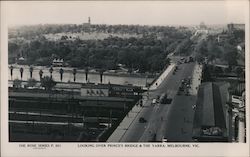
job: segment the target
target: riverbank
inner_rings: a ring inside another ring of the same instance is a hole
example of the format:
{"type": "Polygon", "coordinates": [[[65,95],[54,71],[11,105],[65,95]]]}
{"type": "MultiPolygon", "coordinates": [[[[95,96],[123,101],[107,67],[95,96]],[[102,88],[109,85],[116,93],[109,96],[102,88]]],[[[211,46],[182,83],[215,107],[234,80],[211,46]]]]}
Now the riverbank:
{"type": "MultiPolygon", "coordinates": [[[[100,76],[101,76],[99,72],[92,69],[89,70],[88,75],[87,77],[84,69],[77,69],[77,73],[73,76],[73,68],[69,67],[63,67],[64,71],[62,75],[62,77],[59,71],[61,67],[54,67],[53,70],[52,74],[52,78],[57,82],[66,82],[87,83],[89,82],[94,83],[98,83],[109,84],[107,83],[125,85],[129,84],[137,86],[145,86],[153,81],[154,77],[152,75],[142,74],[129,74],[104,72],[102,76],[102,82],[100,76]]],[[[29,80],[31,77],[30,71],[30,67],[26,65],[11,65],[13,66],[12,76],[11,77],[11,73],[9,68],[8,78],[9,80],[13,80],[17,79],[25,81],[29,80]],[[20,70],[21,66],[23,68],[22,79],[20,70]]],[[[32,78],[36,80],[40,80],[40,70],[43,70],[42,77],[47,76],[51,76],[51,74],[48,67],[42,66],[33,66],[32,78]]]]}
{"type": "MultiPolygon", "coordinates": [[[[109,70],[102,73],[107,76],[113,76],[128,77],[145,78],[154,78],[159,74],[154,74],[146,72],[147,73],[136,73],[118,72],[111,72],[111,70],[109,70]]],[[[77,73],[85,73],[85,69],[82,69],[70,67],[53,67],[53,70],[58,73],[61,68],[66,72],[72,73],[74,68],[75,69],[77,70],[77,73]]],[[[18,69],[22,67],[22,68],[27,69],[31,68],[29,67],[31,66],[25,65],[12,64],[8,66],[10,67],[12,65],[14,69],[18,69]]],[[[32,66],[33,68],[33,70],[49,70],[50,67],[42,66],[32,66]]],[[[100,74],[97,69],[89,69],[88,74],[100,74]]]]}

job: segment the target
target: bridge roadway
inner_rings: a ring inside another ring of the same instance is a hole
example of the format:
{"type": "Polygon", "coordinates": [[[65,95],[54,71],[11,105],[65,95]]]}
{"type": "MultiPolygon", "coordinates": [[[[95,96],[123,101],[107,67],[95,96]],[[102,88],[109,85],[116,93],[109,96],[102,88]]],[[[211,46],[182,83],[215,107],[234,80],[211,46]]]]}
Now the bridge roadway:
{"type": "MultiPolygon", "coordinates": [[[[144,95],[143,100],[143,107],[138,111],[136,116],[132,117],[134,118],[128,128],[121,129],[122,127],[120,126],[120,133],[114,133],[118,131],[116,129],[107,142],[138,142],[157,141],[161,140],[166,137],[166,127],[171,127],[171,125],[166,125],[168,117],[176,113],[170,113],[171,108],[175,108],[176,97],[180,96],[176,96],[178,89],[181,84],[181,80],[185,78],[192,77],[195,66],[196,63],[192,62],[193,63],[184,63],[179,65],[177,72],[173,76],[173,70],[167,75],[159,86],[155,89],[150,91],[144,95]],[[152,99],[156,98],[163,93],[167,93],[169,98],[173,99],[173,102],[170,104],[159,104],[152,105],[152,99]],[[140,116],[144,118],[148,121],[145,123],[140,123],[139,120],[140,116]]],[[[188,104],[194,103],[195,100],[192,97],[194,96],[186,96],[187,98],[179,101],[185,104],[185,99],[189,99],[193,100],[188,104]]],[[[175,123],[175,119],[172,119],[171,123],[175,123]]],[[[189,104],[188,108],[192,108],[189,104]]],[[[129,114],[128,117],[129,119],[129,114]]]]}
{"type": "MultiPolygon", "coordinates": [[[[164,77],[162,83],[156,87],[150,89],[147,95],[148,96],[144,96],[143,107],[135,107],[131,110],[130,115],[127,116],[109,138],[106,142],[138,142],[157,141],[161,141],[165,139],[164,141],[171,141],[175,142],[180,141],[185,142],[192,141],[192,131],[193,119],[195,107],[197,91],[198,87],[201,82],[200,79],[202,70],[202,66],[198,65],[195,63],[185,63],[180,65],[179,66],[179,70],[173,76],[173,71],[170,71],[170,73],[164,77]],[[183,95],[176,95],[177,91],[181,84],[181,80],[188,77],[192,77],[192,82],[189,96],[183,95]],[[173,99],[172,103],[169,105],[165,105],[161,104],[151,105],[153,99],[162,94],[163,93],[167,93],[169,97],[173,99]],[[139,120],[140,117],[144,117],[148,122],[144,123],[140,123],[139,120]]],[[[201,42],[206,39],[208,32],[204,33],[201,33],[201,36],[197,36],[197,34],[190,38],[196,44],[191,56],[196,56],[196,49],[201,42]]],[[[174,55],[175,51],[168,56],[175,64],[181,58],[174,55]]]]}

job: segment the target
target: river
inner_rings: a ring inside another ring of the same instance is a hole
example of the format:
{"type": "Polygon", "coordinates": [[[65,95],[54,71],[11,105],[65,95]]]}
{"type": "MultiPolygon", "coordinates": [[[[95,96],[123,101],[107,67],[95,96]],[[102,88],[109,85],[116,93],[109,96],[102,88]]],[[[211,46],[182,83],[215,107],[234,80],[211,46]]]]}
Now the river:
{"type": "MultiPolygon", "coordinates": [[[[137,86],[141,86],[145,87],[146,83],[151,83],[153,80],[153,78],[149,78],[142,76],[132,76],[126,75],[110,74],[104,73],[103,76],[103,83],[106,84],[108,83],[124,85],[127,84],[132,84],[137,86]]],[[[23,80],[27,81],[30,77],[29,67],[27,66],[13,65],[14,69],[13,70],[13,74],[12,79],[21,79],[20,71],[20,67],[23,67],[24,71],[23,72],[23,76],[22,80],[23,80]]],[[[33,74],[32,78],[36,80],[40,80],[39,73],[40,70],[43,70],[43,76],[50,76],[49,69],[48,67],[40,66],[33,66],[33,74]]],[[[62,83],[63,82],[73,82],[73,78],[72,68],[63,67],[64,70],[62,83]]],[[[84,70],[77,70],[76,76],[76,80],[75,82],[82,83],[86,83],[85,74],[84,70]]],[[[96,73],[93,73],[89,72],[88,77],[88,81],[92,83],[100,83],[100,74],[96,73]]],[[[54,80],[58,82],[60,82],[60,75],[59,71],[60,67],[54,67],[53,70],[54,68],[52,75],[54,80]]],[[[8,78],[10,81],[11,79],[11,75],[9,69],[8,78]]]]}

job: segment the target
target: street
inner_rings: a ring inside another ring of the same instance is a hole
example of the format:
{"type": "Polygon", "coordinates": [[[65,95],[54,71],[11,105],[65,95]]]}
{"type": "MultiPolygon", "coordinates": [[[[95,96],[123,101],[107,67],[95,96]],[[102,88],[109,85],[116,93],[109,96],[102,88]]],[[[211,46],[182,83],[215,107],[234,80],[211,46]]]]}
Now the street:
{"type": "MultiPolygon", "coordinates": [[[[137,115],[129,126],[124,132],[122,137],[117,141],[124,142],[135,142],[160,141],[164,138],[174,140],[177,134],[175,133],[179,131],[174,131],[174,127],[177,126],[184,127],[183,123],[191,124],[192,125],[187,125],[190,133],[190,128],[193,124],[186,122],[191,122],[193,114],[192,106],[195,102],[194,96],[183,96],[185,95],[176,96],[178,90],[181,83],[182,79],[192,77],[193,72],[195,65],[194,61],[190,63],[184,63],[179,65],[176,73],[174,75],[172,70],[170,73],[155,90],[150,90],[147,97],[147,93],[145,93],[143,102],[143,106],[141,110],[137,115]],[[159,104],[161,103],[152,104],[152,100],[162,95],[162,93],[166,93],[168,98],[173,100],[171,104],[159,104]],[[142,117],[148,121],[144,123],[139,122],[139,119],[142,117]],[[181,119],[184,122],[180,123],[181,119]],[[188,114],[184,113],[187,112],[188,114]]],[[[186,128],[178,128],[182,133],[186,131],[186,128]]],[[[175,139],[179,141],[182,136],[178,135],[178,138],[175,139]]],[[[111,142],[115,142],[116,141],[108,140],[111,142]]],[[[190,136],[188,139],[190,140],[190,136]]]]}

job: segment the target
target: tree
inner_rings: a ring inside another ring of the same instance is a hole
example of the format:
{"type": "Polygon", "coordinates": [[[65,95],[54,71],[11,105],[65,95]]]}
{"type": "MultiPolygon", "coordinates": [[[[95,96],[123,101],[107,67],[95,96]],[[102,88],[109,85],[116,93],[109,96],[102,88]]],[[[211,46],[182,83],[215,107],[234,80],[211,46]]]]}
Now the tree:
{"type": "Polygon", "coordinates": [[[21,79],[22,81],[23,73],[24,69],[21,67],[20,70],[21,79]]]}
{"type": "Polygon", "coordinates": [[[63,70],[61,67],[59,71],[60,75],[60,78],[61,82],[62,82],[64,70],[63,70]]]}
{"type": "Polygon", "coordinates": [[[238,66],[236,69],[236,73],[238,77],[239,80],[243,78],[244,77],[244,73],[242,72],[244,72],[242,68],[238,66]]]}
{"type": "Polygon", "coordinates": [[[45,90],[51,90],[56,84],[56,83],[51,77],[47,76],[45,76],[45,77],[41,79],[41,86],[45,88],[45,90]]]}
{"type": "Polygon", "coordinates": [[[22,81],[18,79],[15,79],[13,82],[13,87],[16,88],[21,88],[22,81]]]}
{"type": "Polygon", "coordinates": [[[30,73],[30,78],[32,78],[33,71],[33,67],[31,65],[29,69],[30,73]]]}
{"type": "Polygon", "coordinates": [[[53,68],[51,66],[49,70],[51,79],[52,79],[53,68]]]}
{"type": "Polygon", "coordinates": [[[13,74],[13,70],[14,68],[11,64],[10,69],[11,79],[12,81],[13,74]]]}
{"type": "Polygon", "coordinates": [[[227,53],[224,53],[224,57],[225,61],[227,61],[229,66],[236,66],[237,64],[237,60],[238,56],[237,49],[233,46],[227,43],[226,43],[224,47],[225,47],[225,50],[223,50],[227,53]]]}
{"type": "Polygon", "coordinates": [[[36,85],[37,81],[34,79],[30,78],[27,83],[27,86],[30,87],[34,87],[36,85]]]}
{"type": "Polygon", "coordinates": [[[40,81],[41,81],[43,73],[43,71],[41,70],[39,71],[40,81]]]}
{"type": "MultiPolygon", "coordinates": [[[[68,40],[67,35],[61,36],[61,41],[60,39],[53,41],[47,40],[43,35],[49,33],[70,32],[74,33],[83,31],[87,33],[87,29],[82,30],[81,26],[67,26],[61,25],[52,27],[44,26],[29,27],[24,30],[18,30],[19,34],[15,34],[11,33],[17,31],[10,31],[10,36],[11,38],[22,37],[28,40],[37,36],[40,37],[28,43],[18,41],[11,41],[9,47],[10,52],[9,63],[13,60],[15,61],[15,57],[22,51],[26,53],[27,61],[28,64],[45,65],[50,65],[54,58],[64,58],[65,62],[69,64],[69,66],[81,68],[88,67],[90,66],[96,69],[104,68],[105,69],[114,70],[117,64],[124,64],[126,69],[139,69],[140,72],[147,72],[150,70],[155,70],[160,71],[165,62],[165,56],[159,60],[155,55],[158,56],[162,54],[166,55],[166,52],[171,52],[177,49],[177,52],[185,54],[189,52],[189,46],[193,43],[188,39],[192,33],[189,31],[180,31],[172,27],[126,26],[91,25],[90,32],[98,32],[107,33],[107,31],[114,33],[125,33],[124,37],[113,36],[103,39],[90,39],[82,40],[79,38],[75,40],[68,40]],[[151,62],[152,59],[157,62],[156,64],[151,62]],[[141,36],[138,39],[137,35],[141,36]],[[159,63],[160,66],[156,65],[159,63]]],[[[207,47],[204,42],[205,48],[207,47]]]]}
{"type": "Polygon", "coordinates": [[[77,70],[74,68],[73,70],[74,82],[76,81],[76,76],[77,70]]]}

